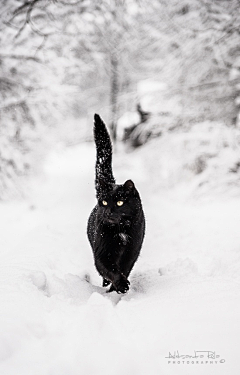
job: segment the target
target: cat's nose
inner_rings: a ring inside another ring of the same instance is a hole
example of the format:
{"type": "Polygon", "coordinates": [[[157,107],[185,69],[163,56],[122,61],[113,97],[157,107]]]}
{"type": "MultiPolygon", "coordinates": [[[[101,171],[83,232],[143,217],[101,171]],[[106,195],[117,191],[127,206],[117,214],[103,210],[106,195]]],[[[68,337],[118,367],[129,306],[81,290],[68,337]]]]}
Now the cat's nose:
{"type": "Polygon", "coordinates": [[[108,206],[105,210],[105,215],[108,216],[111,214],[111,210],[108,206]]]}
{"type": "Polygon", "coordinates": [[[109,211],[105,214],[107,214],[107,217],[111,218],[113,215],[114,214],[110,211],[109,211]]]}
{"type": "Polygon", "coordinates": [[[106,211],[106,215],[107,219],[111,219],[115,217],[114,211],[113,213],[112,210],[110,208],[106,211]]]}

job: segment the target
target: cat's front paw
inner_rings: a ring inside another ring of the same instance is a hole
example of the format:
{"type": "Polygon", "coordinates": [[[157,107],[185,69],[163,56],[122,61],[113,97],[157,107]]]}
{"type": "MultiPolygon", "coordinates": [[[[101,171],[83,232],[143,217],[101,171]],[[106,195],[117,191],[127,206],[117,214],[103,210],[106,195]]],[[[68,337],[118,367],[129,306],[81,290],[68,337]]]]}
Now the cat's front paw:
{"type": "Polygon", "coordinates": [[[121,279],[114,283],[114,285],[116,292],[120,294],[121,293],[123,294],[127,292],[129,289],[130,282],[128,281],[126,277],[123,276],[121,279]]]}

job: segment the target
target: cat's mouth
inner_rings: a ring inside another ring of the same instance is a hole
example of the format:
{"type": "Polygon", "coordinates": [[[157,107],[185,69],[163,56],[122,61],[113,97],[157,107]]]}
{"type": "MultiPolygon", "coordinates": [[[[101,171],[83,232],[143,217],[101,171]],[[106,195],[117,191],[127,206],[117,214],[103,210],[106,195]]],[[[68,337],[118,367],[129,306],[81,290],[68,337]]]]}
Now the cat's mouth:
{"type": "Polygon", "coordinates": [[[119,218],[115,218],[111,217],[112,218],[104,218],[104,222],[107,224],[119,224],[119,218]]]}

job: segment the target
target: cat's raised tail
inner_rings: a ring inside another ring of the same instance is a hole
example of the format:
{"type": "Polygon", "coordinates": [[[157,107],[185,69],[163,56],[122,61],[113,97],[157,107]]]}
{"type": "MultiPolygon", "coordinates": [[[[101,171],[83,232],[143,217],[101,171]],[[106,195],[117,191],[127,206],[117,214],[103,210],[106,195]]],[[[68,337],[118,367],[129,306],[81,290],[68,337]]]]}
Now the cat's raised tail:
{"type": "Polygon", "coordinates": [[[99,198],[104,186],[105,192],[108,185],[110,189],[115,182],[112,170],[112,146],[111,142],[110,137],[105,124],[99,115],[95,113],[94,118],[94,136],[96,147],[97,154],[96,161],[96,170],[95,185],[97,194],[97,198],[99,198]]]}

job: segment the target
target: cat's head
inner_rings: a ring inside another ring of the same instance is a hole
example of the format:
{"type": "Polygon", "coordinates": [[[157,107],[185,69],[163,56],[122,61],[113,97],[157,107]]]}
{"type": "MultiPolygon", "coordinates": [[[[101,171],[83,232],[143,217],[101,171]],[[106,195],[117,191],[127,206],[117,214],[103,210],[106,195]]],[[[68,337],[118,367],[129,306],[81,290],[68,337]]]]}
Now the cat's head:
{"type": "Polygon", "coordinates": [[[101,194],[98,200],[99,210],[103,223],[108,224],[118,224],[131,219],[135,215],[139,208],[141,204],[139,196],[134,184],[131,180],[127,180],[123,185],[110,184],[106,184],[102,179],[99,183],[102,185],[101,194]]]}

